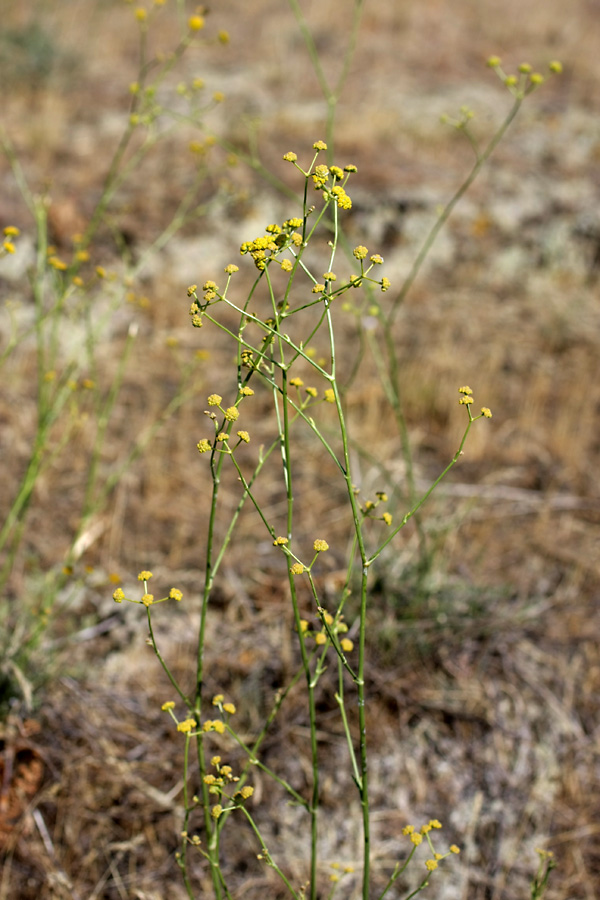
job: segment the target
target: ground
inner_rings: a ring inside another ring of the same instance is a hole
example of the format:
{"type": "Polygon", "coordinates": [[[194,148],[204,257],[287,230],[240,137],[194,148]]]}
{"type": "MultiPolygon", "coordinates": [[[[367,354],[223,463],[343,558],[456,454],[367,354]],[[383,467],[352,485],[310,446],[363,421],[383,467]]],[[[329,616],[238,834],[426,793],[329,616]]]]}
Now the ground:
{"type": "MultiPolygon", "coordinates": [[[[335,161],[357,165],[345,228],[351,246],[361,243],[384,256],[392,303],[430,228],[474,164],[470,143],[439,117],[474,110],[473,133],[483,147],[510,110],[511,96],[484,60],[496,52],[509,73],[526,60],[546,76],[449,220],[399,311],[394,331],[417,486],[424,491],[456,452],[464,420],[456,389],[467,382],[494,416],[474,430],[462,459],[420,514],[428,553],[409,525],[383,562],[371,594],[368,681],[375,887],[381,887],[407,845],[401,828],[437,817],[462,856],[446,865],[428,895],[451,900],[502,900],[527,895],[539,845],[555,853],[547,900],[592,900],[600,891],[598,782],[599,458],[597,415],[600,408],[598,276],[600,257],[598,92],[600,20],[596,1],[474,0],[366,1],[353,59],[335,115],[335,161]],[[551,78],[546,64],[560,58],[564,74],[551,78]]],[[[284,0],[224,1],[206,12],[205,43],[188,49],[162,87],[157,100],[183,116],[188,102],[176,85],[202,77],[203,131],[180,118],[114,193],[83,269],[86,303],[73,296],[60,312],[53,381],[71,364],[78,387],[45,435],[47,452],[16,526],[11,518],[39,427],[35,311],[30,275],[36,255],[36,227],[8,157],[0,156],[0,227],[17,225],[16,253],[0,260],[3,387],[0,399],[0,494],[10,527],[3,549],[2,651],[3,778],[0,841],[4,854],[0,898],[184,898],[173,859],[180,820],[181,739],[159,708],[170,690],[150,649],[137,609],[114,606],[114,575],[132,592],[138,570],[150,567],[158,584],[184,590],[184,603],[156,618],[163,653],[191,687],[202,572],[208,481],[198,451],[208,394],[232,389],[231,347],[189,324],[187,286],[217,277],[229,261],[241,265],[240,292],[250,279],[237,248],[271,223],[297,214],[298,182],[282,154],[293,149],[303,161],[326,131],[326,105],[291,8],[284,0]],[[198,187],[171,241],[161,237],[196,178],[198,187]]],[[[129,114],[130,84],[138,78],[138,26],[132,5],[112,0],[5,2],[0,61],[4,89],[1,125],[33,194],[42,197],[58,258],[73,256],[73,235],[86,229],[129,114]]],[[[250,740],[298,661],[284,568],[247,509],[217,584],[209,624],[207,692],[224,691],[239,707],[240,729],[250,740]]],[[[400,518],[406,507],[406,462],[373,365],[367,362],[346,396],[362,491],[388,490],[400,518]]],[[[323,766],[323,881],[331,863],[354,864],[359,859],[358,800],[344,765],[345,744],[337,721],[333,672],[321,681],[319,704],[323,766]]],[[[331,546],[320,573],[325,596],[336,596],[345,563],[347,530],[332,472],[300,432],[300,541],[320,532],[331,546]]],[[[306,877],[301,814],[257,772],[255,806],[268,839],[297,885],[306,877]]],[[[264,760],[303,792],[308,784],[306,714],[300,693],[292,694],[263,746],[264,760]]],[[[330,84],[339,76],[351,26],[349,0],[300,3],[330,84]]],[[[223,854],[234,897],[285,896],[257,859],[252,835],[240,828],[223,854]]],[[[147,58],[177,45],[178,11],[187,19],[195,7],[169,1],[149,20],[147,58]]],[[[341,318],[343,378],[350,378],[357,352],[355,320],[341,318]]],[[[252,432],[267,441],[266,402],[257,396],[252,432]]],[[[277,516],[282,489],[267,483],[263,500],[277,516]]],[[[348,876],[337,896],[358,897],[358,876],[348,876]]],[[[208,876],[198,860],[199,896],[209,896],[208,876]]],[[[234,479],[224,485],[230,509],[239,497],[234,479]]]]}

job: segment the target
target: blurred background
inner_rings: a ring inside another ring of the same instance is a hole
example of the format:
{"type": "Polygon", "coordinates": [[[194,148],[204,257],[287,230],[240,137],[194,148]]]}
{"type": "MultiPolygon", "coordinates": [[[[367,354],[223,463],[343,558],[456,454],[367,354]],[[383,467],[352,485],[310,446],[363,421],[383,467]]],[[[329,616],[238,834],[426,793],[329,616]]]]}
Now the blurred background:
{"type": "MultiPolygon", "coordinates": [[[[2,390],[0,394],[0,499],[3,512],[0,707],[4,751],[0,849],[4,856],[1,897],[184,898],[175,872],[181,747],[159,707],[168,693],[135,608],[115,608],[111,593],[119,582],[131,594],[139,570],[152,569],[158,594],[177,584],[187,601],[159,619],[160,643],[184,683],[192,683],[209,480],[195,445],[202,436],[207,394],[235,390],[234,348],[214,332],[189,326],[187,286],[220,276],[227,262],[240,264],[240,300],[253,272],[239,260],[239,244],[298,213],[301,184],[282,155],[292,149],[308,164],[313,142],[326,135],[327,105],[292,8],[284,0],[222,1],[202,11],[206,26],[161,83],[154,100],[163,112],[123,151],[127,177],[115,182],[81,268],[79,293],[57,293],[60,268],[35,283],[41,208],[53,254],[70,265],[93,216],[129,120],[133,83],[139,79],[140,27],[133,5],[113,0],[3,2],[0,38],[1,122],[0,227],[17,226],[16,252],[0,259],[2,390]]],[[[473,111],[472,134],[484,147],[511,109],[511,96],[484,60],[496,53],[510,74],[524,61],[546,75],[443,230],[394,323],[403,399],[418,487],[425,489],[455,454],[465,424],[456,389],[466,383],[494,418],[473,430],[463,459],[422,512],[422,533],[409,525],[382,563],[372,594],[370,677],[375,887],[404,853],[401,828],[437,817],[463,852],[430,888],[440,900],[505,900],[528,895],[538,845],[554,851],[558,866],[546,895],[552,900],[593,900],[600,890],[598,702],[599,532],[600,162],[599,93],[600,3],[596,0],[504,0],[365,0],[356,47],[335,113],[334,161],[359,167],[348,189],[354,206],[342,222],[349,241],[384,256],[392,303],[436,217],[471,170],[475,157],[466,137],[439,120],[466,105],[473,111]],[[547,73],[553,58],[564,63],[560,78],[547,73]]],[[[255,735],[275,693],[295,672],[296,652],[284,570],[247,509],[214,593],[207,691],[224,691],[240,708],[240,729],[255,735]]],[[[405,459],[373,365],[367,359],[346,400],[355,441],[374,452],[355,456],[362,490],[393,492],[398,519],[406,512],[405,459]]],[[[322,684],[324,885],[331,862],[358,862],[358,807],[335,714],[335,678],[322,684]]],[[[349,543],[342,494],[312,445],[300,433],[301,537],[320,530],[333,549],[323,560],[323,591],[335,598],[349,543]]],[[[327,81],[335,85],[351,38],[352,0],[299,0],[327,81]]],[[[300,813],[257,777],[256,816],[297,884],[305,877],[300,813]]],[[[266,761],[303,791],[307,732],[301,696],[290,699],[265,746],[266,761]]],[[[241,827],[225,848],[225,865],[236,897],[280,896],[278,886],[256,862],[254,841],[241,827]]],[[[148,5],[146,59],[165,61],[195,5],[148,5]]],[[[379,324],[340,313],[345,374],[352,373],[360,328],[379,324]]],[[[257,396],[252,427],[268,440],[267,404],[257,396]]],[[[264,500],[275,518],[280,515],[281,487],[266,482],[264,500]]],[[[232,511],[240,494],[232,477],[225,506],[232,511]]],[[[357,875],[339,890],[357,897],[357,875]]]]}

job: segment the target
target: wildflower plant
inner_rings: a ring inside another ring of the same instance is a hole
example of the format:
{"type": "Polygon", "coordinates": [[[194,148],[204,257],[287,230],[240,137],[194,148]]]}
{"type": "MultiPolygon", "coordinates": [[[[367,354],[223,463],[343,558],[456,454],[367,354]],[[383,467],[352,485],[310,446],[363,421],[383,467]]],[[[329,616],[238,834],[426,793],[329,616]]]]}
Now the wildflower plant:
{"type": "MultiPolygon", "coordinates": [[[[340,251],[342,215],[352,206],[351,191],[357,168],[352,164],[329,165],[320,162],[327,143],[316,140],[305,162],[292,150],[284,156],[303,183],[303,205],[289,219],[266,225],[264,231],[240,244],[241,260],[254,269],[254,280],[244,299],[238,299],[236,263],[227,266],[222,276],[188,288],[190,322],[196,329],[217,328],[232,341],[236,355],[236,388],[227,398],[216,392],[206,395],[205,426],[198,436],[197,449],[212,483],[197,653],[196,689],[186,695],[161,656],[152,627],[153,602],[146,592],[138,602],[146,606],[151,643],[183,707],[182,720],[177,720],[170,701],[165,706],[185,736],[185,811],[182,844],[177,857],[190,898],[194,896],[188,869],[191,823],[199,813],[205,822],[202,852],[209,864],[216,898],[230,895],[220,863],[220,836],[230,816],[244,816],[257,839],[260,859],[277,873],[295,899],[304,895],[285,873],[285,861],[273,859],[250,808],[251,791],[245,787],[251,765],[259,766],[306,811],[308,838],[308,896],[316,899],[319,880],[319,825],[320,767],[316,688],[328,665],[337,668],[338,687],[335,697],[346,742],[349,768],[360,800],[363,842],[362,897],[371,897],[371,841],[366,680],[369,586],[374,565],[459,459],[474,423],[493,416],[488,406],[474,414],[473,390],[465,385],[458,389],[458,403],[465,408],[465,422],[457,451],[427,491],[399,516],[390,513],[387,491],[378,491],[373,499],[360,500],[353,469],[337,334],[344,296],[362,289],[372,303],[374,294],[384,295],[391,288],[381,255],[359,244],[352,252],[353,267],[340,251]],[[238,735],[232,720],[236,707],[219,696],[212,699],[222,718],[206,718],[207,700],[204,696],[206,623],[215,581],[243,505],[250,504],[276,552],[284,558],[301,667],[291,683],[303,678],[310,727],[312,783],[308,798],[260,761],[260,746],[275,715],[292,685],[282,686],[263,730],[250,746],[238,735]],[[322,554],[331,550],[326,536],[316,534],[308,548],[300,532],[294,488],[302,453],[295,433],[300,425],[331,462],[344,488],[351,545],[345,579],[333,605],[321,596],[317,575],[322,554]],[[255,448],[245,412],[257,393],[270,397],[275,435],[270,445],[255,448]],[[234,791],[229,771],[210,761],[214,749],[207,736],[226,733],[247,757],[234,791]],[[216,526],[224,467],[232,467],[240,486],[239,503],[223,538],[218,541],[216,526]],[[275,479],[277,469],[287,501],[284,518],[273,518],[260,502],[257,488],[261,478],[275,479]],[[356,641],[350,639],[344,616],[347,600],[358,581],[358,620],[352,623],[356,641]],[[195,743],[201,788],[193,797],[188,786],[191,741],[195,743]],[[311,623],[303,611],[299,584],[305,580],[312,600],[311,623]],[[351,730],[349,708],[358,706],[358,729],[351,730]],[[322,338],[326,350],[319,358],[310,349],[322,338]],[[309,252],[315,245],[327,248],[327,254],[309,252]]],[[[442,826],[435,819],[419,830],[404,829],[412,844],[406,859],[395,866],[380,897],[384,896],[413,859],[420,843],[428,848],[420,882],[410,896],[424,889],[442,861],[459,850],[453,845],[441,852],[432,842],[432,832],[442,826]]]]}
{"type": "MultiPolygon", "coordinates": [[[[347,250],[342,218],[352,207],[352,186],[358,174],[355,164],[343,160],[336,164],[328,141],[316,140],[306,155],[290,150],[283,157],[300,179],[302,202],[284,221],[266,224],[263,231],[241,242],[241,264],[255,273],[249,291],[238,289],[240,266],[233,262],[187,290],[191,324],[195,329],[216,328],[232,342],[235,353],[235,385],[226,389],[219,382],[206,398],[205,421],[195,446],[212,482],[198,638],[195,688],[186,694],[160,653],[151,621],[154,602],[146,591],[138,602],[146,607],[151,644],[178,698],[182,711],[177,715],[174,700],[163,705],[184,737],[184,819],[178,861],[189,897],[195,896],[189,866],[190,847],[199,848],[208,865],[216,899],[231,896],[221,864],[221,836],[231,817],[245,819],[257,841],[257,859],[275,872],[294,899],[318,897],[322,865],[319,840],[321,780],[316,689],[327,667],[335,667],[337,675],[336,703],[347,749],[348,768],[358,795],[362,822],[361,897],[372,898],[371,819],[366,679],[370,585],[376,565],[462,455],[472,426],[493,416],[489,406],[476,407],[472,388],[458,387],[458,401],[466,416],[456,452],[425,492],[417,496],[399,383],[399,362],[392,335],[394,320],[439,232],[509,127],[525,98],[544,80],[523,64],[514,80],[504,75],[497,57],[487,63],[495,70],[515,100],[508,116],[486,146],[480,149],[469,128],[473,113],[465,107],[450,124],[466,135],[477,157],[473,169],[434,223],[405,281],[395,293],[380,253],[361,244],[347,250]],[[245,505],[251,506],[265,534],[285,565],[300,667],[288,684],[281,686],[261,731],[250,744],[235,728],[235,705],[220,695],[204,697],[207,621],[216,578],[245,505]],[[345,376],[339,336],[344,313],[367,307],[381,324],[380,337],[367,337],[401,441],[406,464],[409,504],[400,514],[390,506],[397,495],[394,483],[363,500],[350,454],[353,440],[347,410],[355,369],[345,376]],[[322,595],[318,576],[322,555],[330,551],[330,536],[317,533],[306,543],[294,488],[306,448],[297,436],[301,427],[317,452],[328,458],[344,490],[349,543],[344,580],[334,599],[322,595]],[[251,767],[257,767],[282,788],[306,815],[308,868],[303,886],[293,884],[284,862],[270,853],[252,805],[251,767]],[[261,746],[290,689],[303,680],[310,735],[311,787],[306,796],[261,760],[261,746]],[[239,488],[238,504],[221,537],[218,530],[221,485],[227,466],[235,475],[239,488]],[[270,399],[273,436],[269,444],[253,440],[251,408],[257,394],[270,399]],[[285,497],[285,515],[277,517],[261,504],[259,486],[264,478],[271,484],[279,477],[285,497]],[[238,775],[214,753],[214,738],[227,737],[247,759],[238,775]],[[190,760],[193,742],[201,784],[195,794],[191,789],[190,760]],[[347,624],[348,597],[357,592],[356,619],[347,624]],[[357,728],[351,726],[350,708],[359,710],[357,728]],[[304,586],[311,599],[310,611],[305,611],[304,586]],[[198,817],[205,833],[196,835],[198,817]]],[[[440,849],[434,836],[442,824],[434,818],[417,830],[409,824],[402,830],[409,846],[376,896],[382,900],[411,865],[422,866],[406,899],[424,891],[445,859],[461,852],[455,844],[440,849]]],[[[335,864],[330,879],[332,897],[341,877],[355,870],[335,864]]],[[[550,866],[545,866],[534,883],[545,886],[550,866]]],[[[553,62],[549,69],[558,74],[561,64],[553,62]]],[[[305,35],[311,56],[317,51],[305,35]]]]}
{"type": "MultiPolygon", "coordinates": [[[[274,871],[293,899],[318,897],[324,864],[319,839],[322,770],[318,741],[317,686],[329,667],[337,676],[335,699],[347,750],[347,763],[361,809],[362,854],[352,865],[332,864],[330,898],[341,880],[360,870],[362,900],[373,896],[367,678],[370,588],[377,565],[410,520],[414,520],[438,484],[459,461],[472,427],[493,416],[488,406],[476,407],[470,386],[457,389],[463,424],[456,452],[425,492],[417,495],[401,395],[398,358],[392,335],[396,317],[438,234],[503,137],[524,102],[545,80],[525,62],[514,75],[505,73],[497,56],[487,61],[514,100],[508,116],[487,144],[480,147],[470,128],[474,113],[466,107],[445,121],[466,137],[476,157],[472,170],[435,221],[404,283],[396,288],[388,277],[380,248],[348,247],[344,226],[358,172],[352,161],[334,160],[335,113],[356,41],[365,0],[354,2],[351,35],[338,80],[329,83],[297,0],[289,0],[327,104],[326,140],[316,140],[308,150],[288,151],[283,157],[296,178],[301,202],[282,220],[241,242],[238,259],[220,273],[208,272],[186,290],[190,321],[201,341],[207,329],[216,329],[230,341],[235,351],[234,378],[210,385],[203,422],[194,441],[211,487],[193,690],[183,688],[161,651],[155,625],[156,608],[189,600],[177,586],[160,596],[151,589],[152,571],[139,572],[140,593],[130,597],[119,585],[112,599],[143,607],[150,644],[171,688],[161,707],[183,744],[183,816],[176,858],[188,896],[196,897],[189,855],[198,852],[206,862],[216,900],[232,896],[220,856],[223,829],[243,819],[256,841],[256,859],[274,871]],[[298,670],[278,691],[260,730],[250,738],[236,727],[237,703],[221,693],[206,697],[207,622],[217,578],[243,508],[249,506],[285,569],[297,643],[298,670]],[[395,484],[385,485],[371,497],[361,497],[351,450],[354,439],[348,417],[349,392],[358,368],[347,372],[340,337],[342,316],[354,311],[358,330],[365,308],[378,319],[380,330],[360,335],[372,352],[406,462],[409,503],[398,513],[395,484]],[[298,430],[329,461],[344,492],[348,543],[343,582],[335,597],[322,595],[319,576],[325,553],[344,553],[325,532],[304,536],[294,487],[305,450],[298,430]],[[303,811],[306,823],[307,868],[305,885],[294,884],[285,862],[269,850],[254,805],[253,769],[272,780],[303,811]],[[261,747],[291,690],[303,681],[310,738],[310,789],[305,794],[261,758],[261,747]],[[240,486],[237,506],[219,533],[223,478],[229,468],[240,486]],[[271,442],[255,440],[252,409],[258,395],[270,403],[271,442]],[[283,517],[261,504],[259,484],[279,480],[286,501],[283,517]],[[253,275],[249,291],[240,287],[242,266],[253,275]],[[229,763],[229,751],[244,759],[242,765],[229,763]],[[358,721],[354,729],[350,710],[356,709],[358,721]]],[[[130,6],[138,38],[138,71],[130,86],[122,133],[107,169],[98,202],[83,233],[72,236],[72,251],[59,251],[49,243],[48,198],[31,189],[9,135],[0,130],[0,139],[34,226],[36,251],[31,278],[35,312],[34,332],[37,360],[37,423],[30,457],[0,533],[0,551],[5,550],[0,586],[6,585],[23,538],[27,513],[38,477],[67,446],[85,406],[98,426],[78,529],[49,597],[57,597],[91,520],[104,507],[119,478],[143,450],[157,430],[195,390],[194,368],[183,370],[177,395],[108,479],[100,478],[100,459],[138,329],[131,327],[112,383],[102,391],[98,375],[99,320],[90,314],[96,300],[110,298],[103,325],[126,299],[144,305],[132,288],[150,253],[159,251],[197,209],[199,188],[207,174],[211,138],[189,145],[198,166],[187,193],[146,254],[134,263],[123,246],[123,265],[114,272],[96,257],[95,240],[103,226],[111,232],[110,205],[150,151],[184,121],[203,129],[205,115],[225,98],[218,90],[207,98],[201,77],[179,83],[167,100],[173,74],[185,53],[203,42],[207,24],[201,6],[188,16],[182,0],[176,2],[181,31],[173,51],[150,60],[148,33],[161,19],[163,1],[130,6]],[[66,312],[84,325],[84,358],[66,358],[59,337],[66,312]],[[51,444],[52,428],[62,435],[51,444]]],[[[407,899],[424,890],[446,859],[460,853],[456,845],[437,844],[440,822],[434,818],[419,828],[405,826],[403,851],[377,895],[380,900],[396,887],[409,866],[419,868],[407,899]]],[[[0,259],[19,252],[20,228],[10,225],[3,230],[0,259]]],[[[542,855],[531,895],[541,898],[554,862],[542,855]]],[[[50,602],[33,630],[22,638],[26,650],[38,642],[52,608],[50,602]]],[[[0,363],[30,335],[15,328],[0,363]]],[[[272,184],[281,184],[275,176],[248,159],[272,184]]],[[[229,35],[221,30],[212,40],[226,46],[229,35]]],[[[549,71],[560,74],[561,63],[554,61],[549,71]]]]}
{"type": "Polygon", "coordinates": [[[35,245],[35,256],[29,272],[34,314],[33,324],[24,324],[15,304],[6,307],[10,318],[10,335],[0,354],[0,364],[6,374],[18,349],[27,351],[33,337],[37,386],[35,428],[26,438],[31,452],[21,468],[23,474],[7,500],[7,512],[0,526],[0,593],[4,594],[23,552],[29,516],[40,477],[68,453],[69,443],[86,430],[94,433],[78,521],[63,561],[44,580],[41,616],[36,608],[27,627],[20,605],[19,638],[2,640],[2,654],[16,673],[25,693],[30,693],[28,660],[46,630],[57,596],[67,594],[74,565],[98,533],[98,518],[106,508],[125,471],[142,456],[155,434],[195,392],[199,374],[199,358],[178,366],[179,383],[175,393],[107,474],[102,464],[120,394],[133,361],[139,329],[135,313],[142,313],[150,302],[135,286],[152,256],[158,254],[189,219],[206,210],[198,206],[199,191],[207,177],[210,141],[196,142],[188,156],[191,173],[188,185],[172,214],[135,261],[119,234],[116,206],[124,187],[130,187],[144,161],[163,141],[176,135],[182,124],[174,111],[178,97],[198,124],[222,98],[206,97],[201,78],[195,78],[181,90],[172,84],[184,55],[210,42],[226,45],[227,33],[210,34],[201,15],[184,16],[184,4],[178,2],[179,33],[172,50],[153,56],[148,48],[151,31],[159,28],[166,4],[157,0],[153,4],[131,6],[131,30],[137,37],[137,74],[124,97],[121,134],[107,165],[95,205],[82,232],[70,235],[60,250],[51,243],[48,209],[53,199],[47,189],[32,184],[7,128],[0,124],[0,150],[7,159],[24,205],[23,223],[6,226],[0,236],[0,266],[4,257],[18,255],[25,231],[35,245]],[[126,303],[134,313],[109,381],[102,365],[102,343],[126,303]],[[116,240],[109,265],[104,258],[107,235],[116,240]],[[80,337],[75,348],[66,335],[74,330],[80,337]]]}

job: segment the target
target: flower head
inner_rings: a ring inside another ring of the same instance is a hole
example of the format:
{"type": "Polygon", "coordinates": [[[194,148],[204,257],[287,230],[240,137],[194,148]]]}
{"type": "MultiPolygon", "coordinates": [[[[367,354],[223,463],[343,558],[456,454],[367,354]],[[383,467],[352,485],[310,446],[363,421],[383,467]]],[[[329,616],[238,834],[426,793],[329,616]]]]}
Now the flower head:
{"type": "Polygon", "coordinates": [[[189,733],[195,728],[197,724],[194,718],[188,718],[178,723],[177,727],[177,731],[184,733],[189,733]]]}

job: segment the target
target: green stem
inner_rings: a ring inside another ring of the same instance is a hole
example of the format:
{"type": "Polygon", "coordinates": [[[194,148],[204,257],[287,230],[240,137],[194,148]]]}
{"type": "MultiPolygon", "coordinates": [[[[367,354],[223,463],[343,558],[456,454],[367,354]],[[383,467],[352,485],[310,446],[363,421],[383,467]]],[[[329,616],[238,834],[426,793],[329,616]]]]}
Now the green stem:
{"type": "Polygon", "coordinates": [[[501,140],[519,111],[524,98],[516,98],[514,103],[503,123],[482,152],[477,158],[472,170],[445,207],[428,234],[398,295],[393,301],[388,319],[388,325],[391,326],[412,285],[416,279],[439,233],[446,223],[454,209],[476,179],[485,164],[501,140]]]}
{"type": "Polygon", "coordinates": [[[469,420],[458,449],[455,455],[439,476],[434,481],[426,492],[412,508],[406,513],[401,522],[368,560],[368,565],[372,564],[406,524],[411,517],[421,508],[438,485],[444,478],[449,471],[455,466],[463,452],[463,448],[472,425],[475,420],[472,417],[469,409],[469,420]]]}

